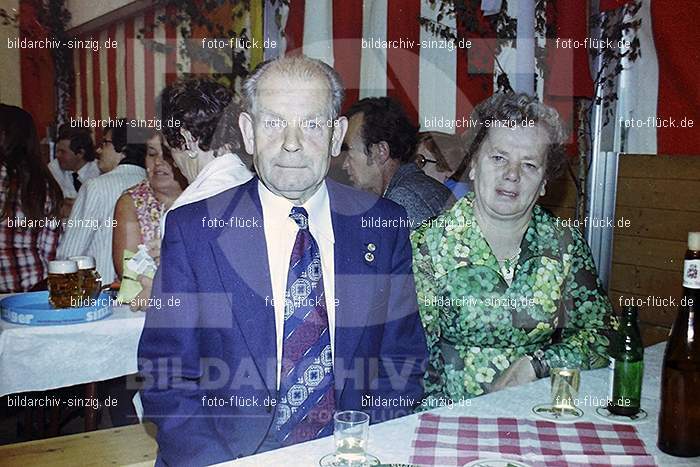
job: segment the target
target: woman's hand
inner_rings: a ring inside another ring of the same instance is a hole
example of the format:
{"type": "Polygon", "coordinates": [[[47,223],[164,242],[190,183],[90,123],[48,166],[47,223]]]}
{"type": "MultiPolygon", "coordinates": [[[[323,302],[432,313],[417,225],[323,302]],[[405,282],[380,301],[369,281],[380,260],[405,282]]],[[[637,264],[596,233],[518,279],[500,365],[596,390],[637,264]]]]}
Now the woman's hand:
{"type": "Polygon", "coordinates": [[[511,366],[504,372],[492,383],[488,389],[488,392],[495,392],[507,387],[517,386],[537,380],[536,374],[528,357],[522,357],[511,364],[511,366]]]}
{"type": "Polygon", "coordinates": [[[145,310],[147,309],[152,290],[153,280],[145,275],[139,275],[138,280],[142,287],[141,291],[130,303],[130,307],[132,311],[145,310]]]}
{"type": "Polygon", "coordinates": [[[148,250],[148,254],[155,260],[156,265],[160,266],[160,249],[161,241],[160,237],[150,240],[146,245],[148,250]]]}

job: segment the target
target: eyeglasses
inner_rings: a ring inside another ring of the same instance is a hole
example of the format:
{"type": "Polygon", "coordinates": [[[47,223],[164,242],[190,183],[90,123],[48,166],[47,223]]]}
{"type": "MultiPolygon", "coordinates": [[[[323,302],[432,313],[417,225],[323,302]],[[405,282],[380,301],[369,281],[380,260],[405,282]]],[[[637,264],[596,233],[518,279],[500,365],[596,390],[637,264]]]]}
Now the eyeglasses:
{"type": "Polygon", "coordinates": [[[425,156],[421,154],[418,154],[415,159],[415,163],[418,167],[422,169],[423,168],[429,163],[434,164],[438,164],[438,160],[429,159],[425,156]]]}

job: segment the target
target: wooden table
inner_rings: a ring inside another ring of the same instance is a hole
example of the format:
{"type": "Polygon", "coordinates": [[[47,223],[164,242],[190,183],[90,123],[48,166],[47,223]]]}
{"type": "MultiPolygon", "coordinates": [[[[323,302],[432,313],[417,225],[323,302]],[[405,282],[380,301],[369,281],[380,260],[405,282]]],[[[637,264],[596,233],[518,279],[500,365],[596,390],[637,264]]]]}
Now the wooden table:
{"type": "Polygon", "coordinates": [[[156,427],[150,423],[116,428],[8,445],[0,446],[0,462],[4,467],[40,465],[49,465],[56,467],[120,465],[118,466],[136,466],[140,467],[153,466],[156,458],[157,446],[155,439],[156,427]]]}

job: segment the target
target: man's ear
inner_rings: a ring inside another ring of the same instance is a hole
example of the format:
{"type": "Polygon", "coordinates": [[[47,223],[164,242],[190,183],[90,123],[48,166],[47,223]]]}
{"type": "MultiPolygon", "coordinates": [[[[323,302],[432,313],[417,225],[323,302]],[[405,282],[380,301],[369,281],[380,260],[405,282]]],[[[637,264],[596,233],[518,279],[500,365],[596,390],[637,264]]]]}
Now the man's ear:
{"type": "Polygon", "coordinates": [[[329,121],[333,126],[332,130],[331,145],[330,152],[332,157],[336,157],[340,155],[343,141],[348,129],[348,119],[344,116],[340,116],[337,120],[333,121],[329,121]]]}
{"type": "Polygon", "coordinates": [[[378,164],[384,164],[391,156],[389,147],[387,141],[381,141],[372,145],[370,150],[373,160],[378,164]]]}
{"type": "Polygon", "coordinates": [[[542,182],[539,194],[539,196],[544,196],[546,193],[546,188],[547,180],[543,180],[543,182],[542,182]]]}
{"type": "Polygon", "coordinates": [[[243,142],[245,147],[246,152],[251,155],[254,155],[255,151],[255,147],[254,128],[252,116],[246,112],[242,112],[239,117],[239,127],[243,138],[243,142]]]}
{"type": "Polygon", "coordinates": [[[86,159],[84,158],[85,154],[85,150],[83,149],[79,149],[74,153],[82,160],[86,159]]]}

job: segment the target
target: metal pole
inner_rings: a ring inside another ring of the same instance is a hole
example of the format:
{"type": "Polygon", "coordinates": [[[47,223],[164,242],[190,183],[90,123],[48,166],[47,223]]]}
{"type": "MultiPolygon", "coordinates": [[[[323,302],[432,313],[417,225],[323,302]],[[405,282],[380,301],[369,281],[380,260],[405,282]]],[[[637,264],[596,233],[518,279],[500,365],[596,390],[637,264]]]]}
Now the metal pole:
{"type": "Polygon", "coordinates": [[[535,5],[534,0],[519,0],[518,5],[517,28],[516,59],[516,69],[514,89],[517,92],[523,92],[532,96],[535,92],[534,84],[535,64],[535,5]]]}
{"type": "MultiPolygon", "coordinates": [[[[601,105],[593,105],[590,118],[591,126],[591,154],[587,182],[586,220],[584,233],[597,268],[600,280],[606,291],[609,287],[612,262],[613,238],[614,227],[610,227],[607,222],[610,218],[615,223],[615,210],[619,153],[602,151],[602,134],[604,123],[604,110],[601,105]]],[[[602,59],[600,53],[596,58],[594,65],[596,72],[601,69],[602,59]]],[[[594,103],[602,96],[602,87],[596,85],[594,103]]],[[[598,2],[592,2],[592,14],[598,14],[598,2]]],[[[590,33],[600,38],[602,34],[599,29],[590,33]]]]}

